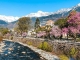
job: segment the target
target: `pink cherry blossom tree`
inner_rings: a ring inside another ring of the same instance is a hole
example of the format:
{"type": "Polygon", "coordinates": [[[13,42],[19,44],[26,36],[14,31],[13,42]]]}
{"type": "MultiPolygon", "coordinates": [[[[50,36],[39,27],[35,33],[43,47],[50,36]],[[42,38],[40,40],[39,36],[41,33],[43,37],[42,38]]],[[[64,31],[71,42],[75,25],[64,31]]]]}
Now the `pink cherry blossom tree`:
{"type": "Polygon", "coordinates": [[[63,29],[62,27],[62,34],[68,34],[68,28],[64,27],[63,29]]]}
{"type": "Polygon", "coordinates": [[[22,34],[22,37],[26,37],[27,35],[26,31],[25,33],[24,31],[22,34]]]}
{"type": "Polygon", "coordinates": [[[53,26],[51,32],[50,30],[50,35],[53,35],[55,37],[60,37],[61,35],[61,29],[57,26],[53,26]]]}
{"type": "Polygon", "coordinates": [[[46,32],[45,31],[41,31],[37,33],[37,37],[45,37],[46,36],[46,32]]]}
{"type": "Polygon", "coordinates": [[[68,32],[69,32],[68,28],[64,27],[63,29],[62,27],[61,33],[62,31],[62,35],[68,39],[68,32]]]}
{"type": "Polygon", "coordinates": [[[72,13],[68,16],[67,25],[68,23],[68,27],[64,27],[62,30],[62,32],[68,34],[74,38],[75,41],[76,39],[76,35],[79,34],[80,34],[80,12],[70,12],[72,13]]]}

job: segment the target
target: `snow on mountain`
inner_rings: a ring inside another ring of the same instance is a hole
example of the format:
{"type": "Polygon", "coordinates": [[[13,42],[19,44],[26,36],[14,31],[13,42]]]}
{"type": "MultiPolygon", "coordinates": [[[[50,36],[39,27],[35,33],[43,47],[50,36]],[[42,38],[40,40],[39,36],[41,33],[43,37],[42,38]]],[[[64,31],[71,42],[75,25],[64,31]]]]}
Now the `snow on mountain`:
{"type": "Polygon", "coordinates": [[[59,10],[55,12],[47,12],[39,11],[36,13],[31,13],[25,16],[28,17],[38,17],[47,16],[52,14],[56,14],[60,13],[67,12],[71,10],[70,8],[66,9],[65,8],[60,10],[59,10]]]}
{"type": "MultiPolygon", "coordinates": [[[[54,13],[55,12],[47,12],[39,11],[35,13],[31,13],[23,17],[38,17],[47,16],[52,14],[56,14],[69,11],[71,9],[60,9],[62,10],[58,10],[58,11],[54,13]]],[[[15,21],[19,19],[19,17],[10,16],[0,15],[0,20],[3,20],[7,22],[11,22],[15,21]]]]}
{"type": "Polygon", "coordinates": [[[67,12],[71,10],[70,8],[66,9],[62,9],[55,12],[47,12],[39,11],[35,13],[31,13],[25,16],[28,17],[38,17],[47,16],[52,14],[56,14],[60,13],[67,12]]]}
{"type": "Polygon", "coordinates": [[[55,14],[57,14],[70,11],[72,9],[68,8],[67,9],[65,8],[60,10],[59,10],[54,13],[55,14]]]}
{"type": "MultiPolygon", "coordinates": [[[[54,13],[55,12],[47,12],[39,11],[35,13],[31,13],[25,16],[26,17],[38,17],[47,16],[52,14],[56,14],[69,11],[71,9],[60,9],[62,10],[58,10],[58,11],[54,13]]],[[[11,22],[15,21],[19,19],[19,17],[10,16],[0,15],[0,19],[6,21],[7,22],[11,22]]]]}
{"type": "Polygon", "coordinates": [[[0,20],[5,20],[3,21],[10,22],[15,21],[19,19],[19,17],[15,17],[11,16],[0,15],[0,20]]]}
{"type": "Polygon", "coordinates": [[[78,7],[80,7],[80,3],[78,4],[71,9],[74,10],[78,7]]]}
{"type": "Polygon", "coordinates": [[[80,2],[79,4],[76,6],[80,6],[80,2]]]}
{"type": "Polygon", "coordinates": [[[45,12],[39,11],[36,13],[31,13],[25,16],[28,17],[36,17],[47,16],[51,14],[50,12],[45,12]]]}
{"type": "MultiPolygon", "coordinates": [[[[55,12],[47,12],[39,11],[35,13],[31,13],[27,15],[23,16],[26,17],[37,17],[48,16],[52,14],[54,15],[55,14],[59,14],[63,13],[68,12],[71,10],[77,10],[75,9],[80,10],[78,7],[80,7],[80,3],[75,6],[71,8],[66,9],[62,9],[55,12]]],[[[19,19],[19,17],[10,16],[0,15],[0,20],[6,21],[7,22],[11,22],[15,21],[19,19]]]]}

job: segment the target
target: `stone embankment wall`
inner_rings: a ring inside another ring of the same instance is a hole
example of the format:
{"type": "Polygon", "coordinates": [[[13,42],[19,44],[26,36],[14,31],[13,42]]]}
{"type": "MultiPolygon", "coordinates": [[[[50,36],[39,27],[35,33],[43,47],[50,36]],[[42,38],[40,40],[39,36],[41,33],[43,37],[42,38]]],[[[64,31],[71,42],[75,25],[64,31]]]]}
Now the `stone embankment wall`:
{"type": "Polygon", "coordinates": [[[34,45],[32,46],[38,47],[40,44],[41,43],[45,41],[49,43],[49,46],[50,44],[53,49],[52,51],[56,53],[58,53],[59,51],[59,53],[63,50],[65,50],[71,48],[71,47],[80,48],[80,43],[77,43],[65,41],[60,41],[54,40],[56,41],[46,40],[38,38],[29,38],[31,37],[27,38],[14,37],[13,40],[14,41],[20,42],[30,45],[34,45]]]}
{"type": "Polygon", "coordinates": [[[44,50],[39,49],[35,48],[38,47],[43,41],[44,43],[44,39],[31,38],[26,38],[14,37],[13,40],[15,42],[19,42],[21,44],[30,48],[34,51],[40,54],[41,58],[44,60],[43,58],[45,58],[45,60],[59,60],[59,57],[58,56],[53,54],[49,52],[44,51],[44,50]],[[35,46],[35,47],[34,48],[34,46],[35,46]]]}
{"type": "Polygon", "coordinates": [[[26,44],[35,46],[36,47],[45,40],[41,40],[33,38],[34,39],[30,38],[23,38],[15,37],[14,36],[13,41],[21,42],[26,44]]]}

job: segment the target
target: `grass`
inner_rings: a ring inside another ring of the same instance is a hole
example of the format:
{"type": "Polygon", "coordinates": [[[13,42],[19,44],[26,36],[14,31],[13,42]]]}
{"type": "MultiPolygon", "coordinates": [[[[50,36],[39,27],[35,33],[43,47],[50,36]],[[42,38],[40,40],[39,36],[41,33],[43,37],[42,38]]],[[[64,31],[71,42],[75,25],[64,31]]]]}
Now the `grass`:
{"type": "Polygon", "coordinates": [[[39,44],[38,48],[49,52],[52,52],[52,48],[49,44],[48,42],[43,42],[39,44]]]}
{"type": "Polygon", "coordinates": [[[28,45],[32,45],[32,42],[28,41],[30,42],[27,42],[28,45]]]}
{"type": "Polygon", "coordinates": [[[60,60],[69,60],[69,58],[65,55],[59,55],[60,60]]]}

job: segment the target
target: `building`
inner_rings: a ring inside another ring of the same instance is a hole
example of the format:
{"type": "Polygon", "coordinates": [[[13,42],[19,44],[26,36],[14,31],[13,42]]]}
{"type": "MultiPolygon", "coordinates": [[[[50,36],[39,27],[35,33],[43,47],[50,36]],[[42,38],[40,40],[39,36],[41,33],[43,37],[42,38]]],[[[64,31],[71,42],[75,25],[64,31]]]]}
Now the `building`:
{"type": "Polygon", "coordinates": [[[54,25],[54,21],[53,20],[49,20],[46,22],[46,26],[47,25],[53,26],[54,25]]]}

